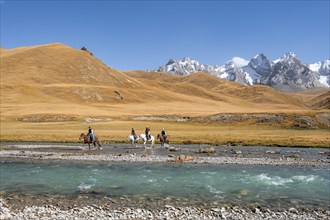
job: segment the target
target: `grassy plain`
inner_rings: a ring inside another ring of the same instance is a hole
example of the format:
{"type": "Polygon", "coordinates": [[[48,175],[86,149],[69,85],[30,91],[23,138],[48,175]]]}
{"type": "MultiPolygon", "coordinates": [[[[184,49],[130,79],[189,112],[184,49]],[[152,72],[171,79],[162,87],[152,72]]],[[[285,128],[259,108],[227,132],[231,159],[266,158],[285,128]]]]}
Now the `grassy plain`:
{"type": "Polygon", "coordinates": [[[79,142],[78,138],[81,132],[86,132],[88,126],[92,126],[96,134],[103,143],[119,143],[126,142],[126,138],[133,126],[139,133],[143,133],[146,125],[150,126],[152,130],[152,135],[157,135],[163,126],[167,129],[172,144],[201,144],[224,145],[238,145],[261,146],[291,146],[314,147],[329,147],[330,137],[328,129],[289,129],[268,125],[230,124],[221,124],[213,122],[174,122],[120,121],[98,122],[89,124],[80,121],[60,122],[29,122],[12,121],[10,122],[1,122],[1,141],[17,141],[60,142],[79,142]]]}

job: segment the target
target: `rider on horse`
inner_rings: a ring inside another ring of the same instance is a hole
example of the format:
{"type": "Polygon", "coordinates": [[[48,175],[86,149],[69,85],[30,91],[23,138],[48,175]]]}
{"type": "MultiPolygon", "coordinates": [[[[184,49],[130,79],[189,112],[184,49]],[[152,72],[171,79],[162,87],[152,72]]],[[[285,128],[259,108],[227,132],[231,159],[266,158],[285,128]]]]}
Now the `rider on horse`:
{"type": "Polygon", "coordinates": [[[167,133],[164,128],[162,128],[161,134],[163,137],[165,142],[167,139],[167,133]]]}
{"type": "Polygon", "coordinates": [[[89,127],[87,135],[89,135],[92,143],[94,140],[94,133],[91,127],[89,127]]]}
{"type": "Polygon", "coordinates": [[[146,127],[145,133],[146,137],[146,140],[149,140],[150,138],[150,129],[147,125],[146,127]]]}
{"type": "Polygon", "coordinates": [[[135,141],[138,137],[136,134],[135,130],[134,129],[133,127],[131,133],[131,134],[134,138],[135,141]]]}

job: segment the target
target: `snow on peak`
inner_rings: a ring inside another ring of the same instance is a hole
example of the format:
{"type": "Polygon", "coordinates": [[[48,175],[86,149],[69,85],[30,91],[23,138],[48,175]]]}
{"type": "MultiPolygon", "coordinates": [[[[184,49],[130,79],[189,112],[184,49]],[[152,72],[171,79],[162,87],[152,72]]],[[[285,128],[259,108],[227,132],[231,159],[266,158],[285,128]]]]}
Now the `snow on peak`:
{"type": "Polygon", "coordinates": [[[176,62],[176,60],[172,59],[170,59],[167,63],[166,65],[170,65],[176,62]]]}
{"type": "Polygon", "coordinates": [[[270,62],[266,56],[262,53],[256,55],[251,59],[250,64],[253,63],[253,64],[258,66],[267,61],[268,62],[270,62]]]}
{"type": "Polygon", "coordinates": [[[282,60],[284,60],[292,58],[297,58],[296,54],[293,52],[288,52],[282,56],[281,59],[282,60]]]}
{"type": "Polygon", "coordinates": [[[328,60],[320,61],[318,62],[313,64],[309,64],[308,66],[311,70],[315,72],[319,72],[322,75],[330,75],[330,59],[326,59],[328,60]]]}
{"type": "Polygon", "coordinates": [[[325,87],[329,88],[330,87],[329,83],[330,85],[330,76],[325,76],[321,75],[319,81],[319,82],[325,86],[325,87]]]}
{"type": "Polygon", "coordinates": [[[246,60],[242,58],[238,57],[233,57],[231,61],[232,61],[235,67],[240,68],[244,66],[247,66],[249,62],[249,61],[246,60]]]}
{"type": "Polygon", "coordinates": [[[278,59],[274,60],[273,63],[275,63],[275,64],[279,62],[286,61],[284,60],[289,60],[293,58],[297,59],[297,57],[295,53],[293,52],[287,52],[287,53],[283,55],[278,59]]]}
{"type": "Polygon", "coordinates": [[[254,59],[264,59],[266,56],[262,53],[258,53],[260,54],[256,54],[253,58],[254,59]]]}
{"type": "Polygon", "coordinates": [[[182,62],[188,62],[192,61],[191,58],[187,57],[184,57],[182,60],[182,62]]]}
{"type": "Polygon", "coordinates": [[[293,52],[287,52],[284,56],[284,57],[291,58],[296,58],[297,57],[295,53],[293,52]]]}

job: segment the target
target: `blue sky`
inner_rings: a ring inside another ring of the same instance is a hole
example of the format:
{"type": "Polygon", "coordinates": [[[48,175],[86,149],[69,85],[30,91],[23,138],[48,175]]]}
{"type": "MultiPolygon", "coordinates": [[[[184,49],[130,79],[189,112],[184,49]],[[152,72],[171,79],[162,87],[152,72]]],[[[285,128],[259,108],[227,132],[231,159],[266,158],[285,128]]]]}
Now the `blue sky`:
{"type": "Polygon", "coordinates": [[[38,1],[0,1],[1,11],[1,47],[9,48],[58,42],[77,48],[85,46],[98,58],[110,66],[122,70],[143,69],[155,69],[164,64],[171,58],[178,59],[188,56],[203,63],[213,65],[222,64],[233,57],[238,56],[248,60],[261,51],[271,59],[276,59],[288,51],[293,51],[303,63],[312,63],[322,60],[329,59],[329,0],[279,1],[184,1],[38,1]]]}

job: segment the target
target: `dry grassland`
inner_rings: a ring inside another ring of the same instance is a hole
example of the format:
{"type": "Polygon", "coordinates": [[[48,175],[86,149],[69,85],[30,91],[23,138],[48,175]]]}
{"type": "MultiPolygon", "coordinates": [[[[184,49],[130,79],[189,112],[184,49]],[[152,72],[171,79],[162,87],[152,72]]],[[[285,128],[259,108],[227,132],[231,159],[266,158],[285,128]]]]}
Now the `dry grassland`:
{"type": "MultiPolygon", "coordinates": [[[[292,129],[288,126],[281,126],[276,124],[264,125],[244,122],[228,124],[202,121],[195,122],[145,121],[134,121],[133,118],[141,116],[192,117],[208,116],[223,113],[249,114],[254,113],[277,113],[309,115],[315,115],[317,111],[313,110],[310,100],[317,98],[317,102],[324,102],[322,90],[304,94],[287,94],[265,86],[244,86],[238,83],[228,82],[204,73],[198,73],[187,76],[175,76],[163,73],[138,71],[127,72],[123,73],[107,66],[96,58],[83,51],[74,49],[61,44],[51,44],[38,46],[19,48],[7,50],[1,49],[1,104],[0,108],[1,118],[1,141],[35,141],[58,142],[76,142],[80,133],[86,131],[88,126],[92,126],[103,142],[124,142],[132,127],[142,133],[146,125],[150,126],[155,136],[164,126],[170,134],[172,143],[195,143],[245,145],[294,146],[329,147],[329,129],[292,129]]],[[[323,111],[329,115],[328,110],[323,111]]]]}
{"type": "Polygon", "coordinates": [[[172,144],[201,144],[224,145],[239,145],[262,146],[293,146],[316,147],[329,147],[330,139],[329,130],[325,129],[287,129],[266,125],[247,125],[243,124],[229,125],[210,122],[206,123],[198,122],[173,122],[119,121],[97,122],[90,123],[73,121],[69,122],[2,122],[1,127],[1,141],[27,141],[50,142],[78,142],[79,134],[87,131],[88,126],[92,126],[96,134],[103,143],[120,143],[127,142],[125,137],[130,133],[130,129],[134,127],[138,133],[143,133],[146,125],[150,126],[152,131],[152,135],[157,135],[163,127],[168,131],[170,138],[172,144]]]}

